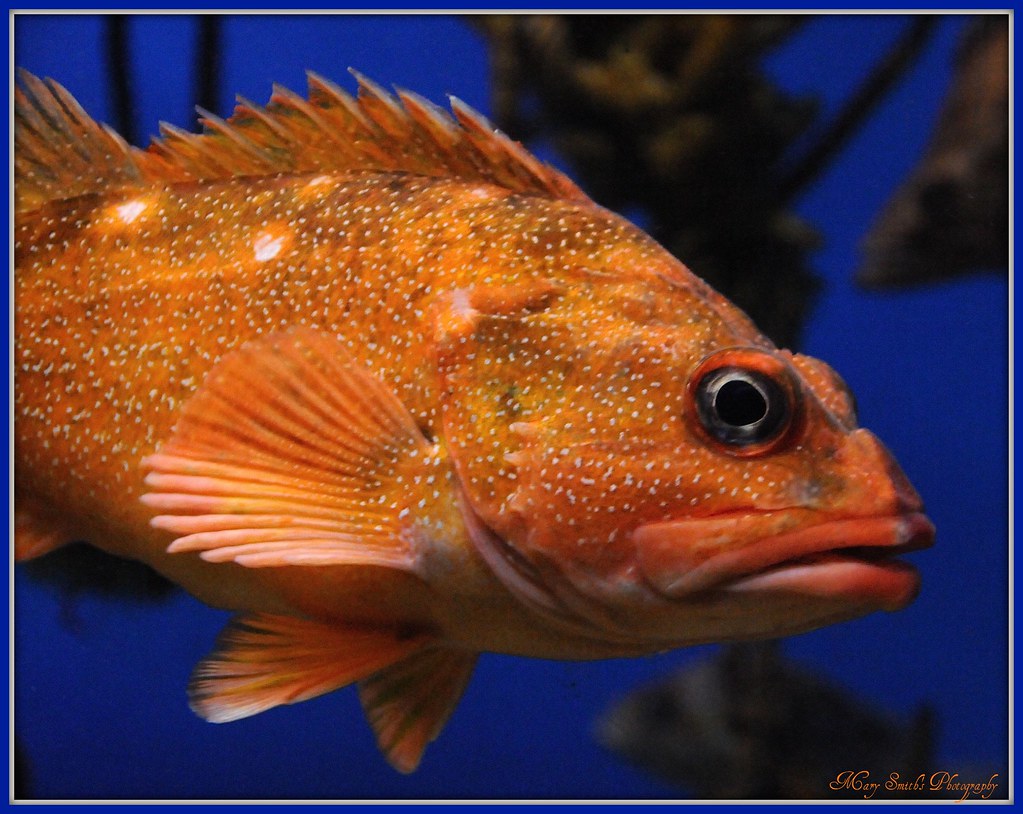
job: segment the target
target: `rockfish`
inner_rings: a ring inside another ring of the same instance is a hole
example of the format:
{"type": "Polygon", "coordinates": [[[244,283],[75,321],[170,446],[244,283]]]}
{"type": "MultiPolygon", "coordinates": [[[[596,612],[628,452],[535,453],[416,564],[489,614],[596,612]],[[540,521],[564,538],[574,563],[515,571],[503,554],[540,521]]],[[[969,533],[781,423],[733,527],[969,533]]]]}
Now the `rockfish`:
{"type": "Polygon", "coordinates": [[[239,613],[192,676],[189,704],[208,721],[228,721],[355,683],[382,751],[398,770],[411,771],[451,714],[483,650],[560,660],[635,656],[697,643],[781,636],[909,604],[919,588],[917,573],[892,555],[929,545],[934,534],[916,493],[880,441],[857,424],[851,396],[839,376],[821,361],[777,349],[745,316],[638,228],[594,203],[565,175],[538,160],[456,99],[450,115],[411,92],[388,93],[360,75],[358,99],[311,73],[308,99],[278,87],[265,107],[241,99],[227,121],[201,110],[203,135],[168,127],[143,151],[91,119],[60,84],[23,73],[15,97],[15,553],[21,561],[76,539],[148,564],[208,604],[239,613]]]}

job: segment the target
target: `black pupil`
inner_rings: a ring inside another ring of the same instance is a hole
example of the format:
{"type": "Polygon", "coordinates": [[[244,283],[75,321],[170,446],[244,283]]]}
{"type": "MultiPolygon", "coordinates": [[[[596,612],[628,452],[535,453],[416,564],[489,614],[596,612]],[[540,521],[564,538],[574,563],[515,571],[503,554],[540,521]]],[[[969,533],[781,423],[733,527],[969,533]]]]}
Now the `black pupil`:
{"type": "Polygon", "coordinates": [[[714,405],[718,415],[723,422],[734,427],[741,427],[754,424],[764,418],[768,410],[768,404],[762,392],[752,383],[738,379],[723,383],[716,395],[714,405]]]}
{"type": "Polygon", "coordinates": [[[757,370],[733,366],[727,366],[712,370],[705,374],[697,384],[695,399],[699,419],[705,430],[718,441],[737,448],[765,442],[778,437],[789,424],[793,408],[785,388],[771,377],[757,370]]]}

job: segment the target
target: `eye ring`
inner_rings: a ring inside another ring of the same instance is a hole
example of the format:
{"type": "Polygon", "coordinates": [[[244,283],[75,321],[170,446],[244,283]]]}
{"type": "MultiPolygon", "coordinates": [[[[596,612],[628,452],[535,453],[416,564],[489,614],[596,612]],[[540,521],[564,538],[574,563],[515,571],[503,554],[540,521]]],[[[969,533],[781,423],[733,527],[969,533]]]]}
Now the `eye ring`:
{"type": "Polygon", "coordinates": [[[742,457],[763,455],[776,450],[790,438],[801,417],[797,397],[798,389],[792,372],[782,360],[763,351],[742,349],[729,349],[714,354],[703,361],[691,377],[688,390],[691,421],[698,433],[717,448],[730,454],[742,457]]]}

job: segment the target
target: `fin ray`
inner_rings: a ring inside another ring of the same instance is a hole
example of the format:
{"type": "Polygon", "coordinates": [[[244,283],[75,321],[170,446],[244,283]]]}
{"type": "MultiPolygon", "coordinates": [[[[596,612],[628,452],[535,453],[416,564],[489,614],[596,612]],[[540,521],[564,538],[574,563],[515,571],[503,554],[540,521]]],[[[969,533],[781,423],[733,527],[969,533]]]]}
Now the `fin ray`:
{"type": "Polygon", "coordinates": [[[423,650],[359,682],[360,701],[375,733],[381,750],[393,767],[405,774],[417,768],[426,746],[438,736],[459,701],[470,678],[477,659],[477,653],[435,646],[423,650]]]}
{"type": "Polygon", "coordinates": [[[167,551],[196,553],[209,562],[233,562],[250,567],[293,565],[366,565],[390,567],[417,573],[422,554],[418,526],[426,503],[406,475],[422,471],[430,483],[450,464],[425,438],[409,412],[386,385],[362,367],[336,338],[310,329],[295,329],[256,340],[225,356],[209,374],[198,392],[185,404],[171,437],[156,453],[143,459],[148,490],[140,499],[156,513],[150,525],[177,535],[167,551]]]}
{"type": "Polygon", "coordinates": [[[201,717],[216,724],[250,716],[279,705],[295,703],[333,691],[366,677],[426,646],[433,638],[426,634],[408,635],[397,629],[322,624],[293,617],[264,614],[252,614],[236,618],[223,630],[212,653],[197,665],[189,685],[189,705],[201,717]]]}

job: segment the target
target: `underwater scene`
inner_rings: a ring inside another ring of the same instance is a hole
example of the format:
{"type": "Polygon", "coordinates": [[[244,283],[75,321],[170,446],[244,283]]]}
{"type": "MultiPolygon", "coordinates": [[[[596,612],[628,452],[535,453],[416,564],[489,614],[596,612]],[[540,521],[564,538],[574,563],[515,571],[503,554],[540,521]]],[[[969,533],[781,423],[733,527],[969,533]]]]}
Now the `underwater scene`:
{"type": "MultiPolygon", "coordinates": [[[[564,645],[583,624],[624,631],[634,617],[590,607],[603,586],[581,565],[570,588],[546,589],[546,558],[523,563],[486,529],[469,532],[498,583],[558,633],[507,627],[511,649],[547,658],[482,651],[477,659],[359,684],[371,722],[351,685],[295,704],[217,698],[227,661],[205,662],[209,684],[190,698],[217,726],[190,710],[189,681],[234,615],[199,600],[150,568],[74,543],[30,558],[13,566],[12,800],[798,799],[969,800],[1010,798],[1009,345],[1008,26],[1008,15],[414,15],[392,14],[81,15],[13,14],[14,66],[61,84],[89,115],[141,148],[166,124],[200,133],[195,106],[227,120],[239,96],[260,107],[280,85],[305,99],[309,71],[388,110],[371,84],[410,91],[448,111],[453,95],[556,170],[546,174],[504,142],[481,139],[516,189],[594,202],[630,220],[751,318],[772,342],[828,364],[840,379],[806,368],[834,431],[849,433],[853,419],[882,441],[869,458],[883,470],[864,490],[893,491],[912,517],[886,542],[919,571],[919,595],[907,568],[878,569],[900,586],[890,595],[870,584],[863,609],[806,622],[786,605],[728,604],[696,644],[592,649],[564,645]],[[411,683],[419,713],[390,724],[391,700],[411,683]]],[[[756,371],[738,380],[766,406],[763,417],[707,422],[704,385],[678,397],[696,400],[703,427],[687,467],[715,445],[735,444],[726,458],[748,463],[792,433],[773,422],[774,383],[756,371]],[[739,438],[732,430],[757,425],[763,435],[739,438]]],[[[508,322],[548,309],[550,290],[506,293],[507,302],[455,301],[452,332],[487,308],[508,322]]],[[[73,135],[32,155],[67,156],[66,167],[37,168],[24,194],[58,199],[78,166],[73,135]]],[[[694,283],[701,308],[727,315],[715,347],[741,361],[750,329],[732,308],[694,283]]],[[[61,494],[40,494],[30,508],[56,529],[70,522],[61,494]]],[[[167,454],[151,458],[156,484],[187,481],[167,454]]],[[[473,606],[462,621],[469,637],[485,638],[492,623],[473,606]]],[[[563,527],[538,514],[528,540],[560,539],[563,527]]],[[[256,240],[255,257],[272,259],[288,239],[268,232],[256,240]]],[[[15,458],[14,490],[48,480],[15,458]]],[[[542,391],[548,379],[526,368],[513,395],[542,391]]],[[[659,315],[675,302],[655,289],[652,285],[644,307],[659,315]]],[[[659,602],[687,577],[658,572],[659,602]]],[[[415,635],[400,629],[386,646],[404,655],[415,635]]],[[[171,135],[194,168],[209,156],[171,135]]],[[[209,530],[196,518],[176,516],[166,528],[209,530]]],[[[422,430],[426,412],[387,407],[422,430]]],[[[224,573],[266,574],[278,569],[227,564],[224,573]]],[[[117,209],[126,225],[145,211],[141,202],[117,209]]],[[[671,522],[638,527],[655,544],[671,522]]],[[[233,628],[241,655],[256,626],[233,628]]],[[[249,544],[250,565],[277,555],[249,544]]],[[[172,328],[200,338],[207,328],[197,323],[172,328]]],[[[467,174],[493,179],[478,157],[467,174]]],[[[394,602],[391,587],[361,591],[394,602]]],[[[27,386],[15,354],[14,389],[27,386]]],[[[173,514],[175,495],[152,501],[173,514]]],[[[49,92],[22,77],[36,100],[49,92]]],[[[216,575],[199,593],[219,596],[216,575]]],[[[164,398],[155,388],[137,410],[164,398]]],[[[414,378],[419,359],[400,360],[414,378]]],[[[315,354],[310,340],[293,359],[315,354]]],[[[642,242],[642,257],[662,257],[642,242]]]]}

